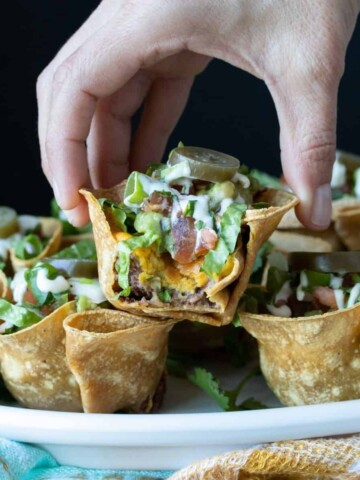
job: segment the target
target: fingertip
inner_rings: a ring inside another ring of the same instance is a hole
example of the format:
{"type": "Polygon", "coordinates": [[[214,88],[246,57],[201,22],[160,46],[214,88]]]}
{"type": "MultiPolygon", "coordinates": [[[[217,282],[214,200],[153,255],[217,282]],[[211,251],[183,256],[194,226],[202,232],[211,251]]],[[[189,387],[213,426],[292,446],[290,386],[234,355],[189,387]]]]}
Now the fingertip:
{"type": "Polygon", "coordinates": [[[297,217],[304,226],[312,230],[326,230],[329,226],[331,222],[332,212],[332,203],[331,188],[330,184],[327,183],[319,186],[313,191],[307,189],[305,190],[296,192],[300,198],[300,203],[296,209],[297,217]]]}
{"type": "Polygon", "coordinates": [[[89,223],[90,220],[89,215],[87,203],[85,199],[81,198],[80,202],[75,208],[64,210],[64,214],[65,214],[69,222],[75,227],[80,227],[84,226],[89,223]]]}

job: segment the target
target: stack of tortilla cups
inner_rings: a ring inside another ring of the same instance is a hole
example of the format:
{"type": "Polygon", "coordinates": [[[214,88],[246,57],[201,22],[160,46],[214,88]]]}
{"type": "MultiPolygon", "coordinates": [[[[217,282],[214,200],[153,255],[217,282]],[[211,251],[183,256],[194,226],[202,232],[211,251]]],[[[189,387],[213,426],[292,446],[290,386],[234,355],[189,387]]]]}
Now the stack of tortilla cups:
{"type": "Polygon", "coordinates": [[[116,308],[139,314],[160,317],[169,317],[174,319],[196,321],[218,326],[230,324],[235,313],[238,302],[246,287],[251,273],[258,249],[270,236],[277,226],[284,214],[298,203],[298,199],[293,195],[285,191],[270,189],[263,191],[256,201],[269,203],[270,207],[259,209],[248,209],[243,219],[244,235],[239,237],[238,244],[232,256],[232,270],[228,275],[206,291],[210,304],[200,306],[188,305],[175,307],[165,303],[160,306],[155,306],[143,300],[129,302],[123,297],[119,297],[114,289],[117,284],[117,274],[115,268],[118,255],[118,242],[98,200],[100,198],[107,198],[116,202],[122,202],[125,184],[124,182],[110,189],[90,190],[80,190],[88,202],[97,250],[99,266],[99,279],[106,297],[116,308]]]}
{"type": "MultiPolygon", "coordinates": [[[[63,305],[34,325],[10,334],[0,335],[0,358],[1,374],[9,391],[20,404],[28,408],[93,413],[110,413],[118,411],[137,412],[151,412],[160,406],[165,388],[165,378],[164,374],[169,332],[175,323],[171,320],[157,322],[125,312],[100,308],[76,313],[76,303],[72,301],[63,305]]],[[[12,293],[4,273],[0,271],[0,297],[11,301],[12,293]]]]}
{"type": "Polygon", "coordinates": [[[43,236],[49,240],[41,253],[36,257],[29,259],[24,260],[16,257],[13,247],[10,251],[10,258],[13,270],[16,272],[22,269],[27,268],[34,266],[37,262],[46,257],[48,257],[54,254],[58,251],[61,244],[62,234],[62,225],[60,221],[54,218],[46,217],[39,217],[39,222],[41,227],[41,231],[43,236]]]}
{"type": "Polygon", "coordinates": [[[244,312],[240,312],[240,318],[245,329],[257,339],[259,348],[261,369],[268,384],[282,403],[289,406],[339,401],[360,398],[359,374],[360,370],[360,303],[352,307],[314,316],[294,318],[286,318],[269,315],[252,314],[244,312]]]}
{"type": "Polygon", "coordinates": [[[76,313],[75,302],[69,302],[59,308],[36,324],[12,334],[0,335],[0,354],[1,372],[7,388],[20,404],[29,408],[92,413],[110,413],[118,411],[149,412],[156,408],[161,401],[164,388],[164,367],[166,358],[168,334],[173,325],[173,321],[155,322],[124,312],[101,309],[76,313]]]}

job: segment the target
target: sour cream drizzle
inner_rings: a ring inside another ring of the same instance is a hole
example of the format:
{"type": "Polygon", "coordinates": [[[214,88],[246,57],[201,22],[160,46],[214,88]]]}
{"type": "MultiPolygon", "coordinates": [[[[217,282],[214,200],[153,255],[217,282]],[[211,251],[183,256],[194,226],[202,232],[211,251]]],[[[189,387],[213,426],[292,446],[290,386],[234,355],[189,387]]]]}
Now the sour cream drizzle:
{"type": "Polygon", "coordinates": [[[47,277],[47,273],[46,269],[42,268],[38,272],[36,280],[38,289],[45,293],[50,293],[56,294],[64,292],[69,290],[70,286],[69,282],[61,275],[58,276],[54,279],[50,279],[47,277]]]}

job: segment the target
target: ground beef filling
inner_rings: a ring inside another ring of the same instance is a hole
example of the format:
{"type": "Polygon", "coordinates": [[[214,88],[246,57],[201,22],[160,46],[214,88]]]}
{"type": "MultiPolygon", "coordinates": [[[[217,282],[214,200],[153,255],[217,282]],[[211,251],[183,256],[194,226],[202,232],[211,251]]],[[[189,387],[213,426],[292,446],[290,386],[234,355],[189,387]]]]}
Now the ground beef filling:
{"type": "MultiPolygon", "coordinates": [[[[129,297],[124,297],[124,300],[130,303],[136,301],[146,301],[153,305],[164,304],[164,303],[159,300],[157,293],[149,284],[140,283],[139,276],[142,272],[139,261],[131,254],[130,260],[129,281],[131,288],[131,293],[129,297]]],[[[210,302],[203,288],[198,288],[192,293],[183,293],[176,290],[167,288],[171,296],[171,301],[166,303],[166,304],[174,307],[183,306],[198,306],[211,307],[215,305],[211,302],[210,302]]],[[[120,289],[117,285],[117,291],[120,289]]]]}

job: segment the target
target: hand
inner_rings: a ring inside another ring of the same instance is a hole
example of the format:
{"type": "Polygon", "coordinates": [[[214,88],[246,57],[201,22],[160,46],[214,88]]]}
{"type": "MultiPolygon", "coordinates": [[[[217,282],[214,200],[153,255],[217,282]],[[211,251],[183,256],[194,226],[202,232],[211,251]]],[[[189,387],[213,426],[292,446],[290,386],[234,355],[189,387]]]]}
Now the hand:
{"type": "Polygon", "coordinates": [[[343,72],[346,49],[352,34],[360,7],[359,0],[248,0],[110,0],[103,0],[90,17],[65,45],[39,77],[37,88],[39,111],[39,132],[43,169],[54,190],[57,200],[75,226],[88,222],[87,206],[77,190],[84,186],[104,187],[116,184],[127,175],[129,169],[142,169],[146,164],[161,159],[167,139],[183,110],[195,75],[203,70],[212,57],[220,58],[265,80],[275,102],[281,129],[280,140],[284,175],[288,183],[301,200],[297,213],[304,225],[316,229],[326,228],[330,222],[331,210],[330,180],[336,145],[336,116],[338,87],[343,72]],[[144,107],[139,128],[131,139],[130,119],[142,104],[144,107]]]}

